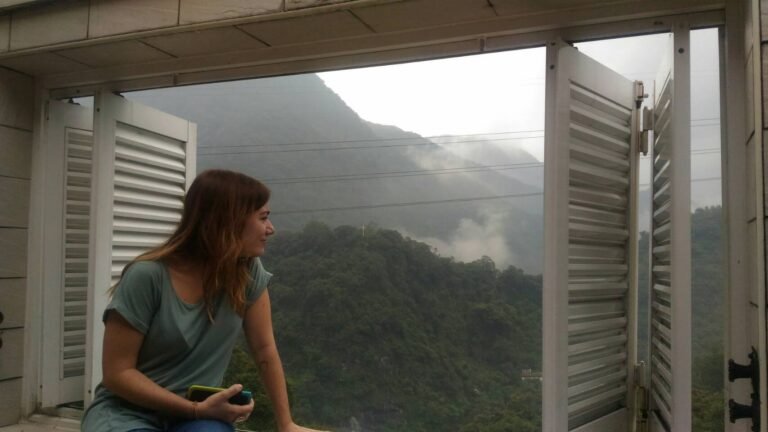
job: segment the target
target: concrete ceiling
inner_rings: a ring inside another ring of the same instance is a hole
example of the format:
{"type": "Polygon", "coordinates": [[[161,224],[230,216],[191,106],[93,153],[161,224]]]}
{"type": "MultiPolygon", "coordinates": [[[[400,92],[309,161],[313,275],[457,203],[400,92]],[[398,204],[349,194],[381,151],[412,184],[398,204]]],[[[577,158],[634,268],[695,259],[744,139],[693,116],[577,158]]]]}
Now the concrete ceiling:
{"type": "MultiPolygon", "coordinates": [[[[68,88],[93,86],[107,83],[132,82],[127,87],[176,85],[199,81],[279,74],[481,52],[509,35],[568,27],[687,13],[723,10],[723,1],[701,0],[621,0],[605,1],[583,0],[392,0],[386,1],[350,1],[269,14],[163,28],[14,49],[0,54],[0,65],[41,79],[44,86],[51,88],[68,88]],[[354,61],[328,61],[353,57],[354,61]]],[[[28,38],[38,37],[31,30],[28,38]]]]}

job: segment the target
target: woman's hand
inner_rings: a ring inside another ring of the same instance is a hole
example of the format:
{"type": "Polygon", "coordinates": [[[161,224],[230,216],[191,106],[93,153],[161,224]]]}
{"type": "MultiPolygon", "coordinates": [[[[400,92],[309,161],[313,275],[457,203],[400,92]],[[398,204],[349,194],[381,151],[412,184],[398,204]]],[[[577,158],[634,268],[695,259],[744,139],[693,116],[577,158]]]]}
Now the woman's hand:
{"type": "Polygon", "coordinates": [[[280,432],[330,432],[328,431],[322,431],[314,429],[312,429],[301,426],[296,425],[295,423],[291,422],[286,426],[282,428],[280,428],[280,432]]]}
{"type": "Polygon", "coordinates": [[[197,418],[217,419],[225,422],[232,423],[243,421],[249,417],[254,407],[253,398],[248,405],[235,405],[228,402],[229,399],[239,393],[244,387],[240,384],[234,384],[228,388],[217,393],[213,394],[197,405],[197,418]]]}

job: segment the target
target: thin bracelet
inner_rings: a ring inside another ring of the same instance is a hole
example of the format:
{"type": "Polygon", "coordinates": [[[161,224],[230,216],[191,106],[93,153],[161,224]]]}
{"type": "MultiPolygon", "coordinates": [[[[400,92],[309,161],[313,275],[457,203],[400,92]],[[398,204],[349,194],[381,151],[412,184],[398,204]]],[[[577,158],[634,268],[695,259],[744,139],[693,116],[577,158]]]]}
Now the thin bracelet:
{"type": "Polygon", "coordinates": [[[193,401],[192,404],[193,414],[193,418],[194,420],[198,420],[197,404],[199,404],[195,401],[193,401]]]}

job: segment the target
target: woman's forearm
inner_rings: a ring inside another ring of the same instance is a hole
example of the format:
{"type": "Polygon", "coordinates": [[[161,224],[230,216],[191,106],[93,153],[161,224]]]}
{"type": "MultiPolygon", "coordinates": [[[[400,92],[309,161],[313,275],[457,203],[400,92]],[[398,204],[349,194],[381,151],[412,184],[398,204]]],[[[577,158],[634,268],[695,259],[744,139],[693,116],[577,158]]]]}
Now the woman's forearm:
{"type": "Polygon", "coordinates": [[[262,381],[269,397],[272,403],[278,428],[281,430],[293,422],[290,412],[287,389],[283,367],[275,344],[260,349],[257,353],[254,353],[254,359],[257,363],[262,381]]]}
{"type": "Polygon", "coordinates": [[[158,385],[137,369],[136,365],[139,352],[144,341],[144,335],[135,328],[117,312],[111,312],[106,319],[102,358],[103,380],[102,384],[114,394],[136,405],[182,418],[189,418],[194,416],[194,404],[158,385]]]}
{"type": "Polygon", "coordinates": [[[118,396],[134,404],[179,418],[193,418],[197,415],[196,408],[192,402],[160,386],[138,370],[134,368],[128,368],[104,377],[103,383],[106,388],[118,396]]]}

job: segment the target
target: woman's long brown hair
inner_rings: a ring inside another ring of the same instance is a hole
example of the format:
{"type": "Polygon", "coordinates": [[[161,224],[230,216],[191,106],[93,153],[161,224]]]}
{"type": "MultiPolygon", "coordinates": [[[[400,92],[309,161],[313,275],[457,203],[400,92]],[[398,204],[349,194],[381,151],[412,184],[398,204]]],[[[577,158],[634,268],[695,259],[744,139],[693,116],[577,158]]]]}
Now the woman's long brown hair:
{"type": "Polygon", "coordinates": [[[198,265],[202,267],[203,297],[209,320],[214,320],[215,299],[224,294],[241,317],[245,310],[245,288],[250,279],[250,269],[252,257],[243,257],[242,236],[246,221],[254,212],[262,208],[270,199],[270,191],[263,183],[243,174],[226,170],[207,170],[196,176],[185,197],[182,218],[175,231],[166,242],[140,255],[123,270],[123,275],[130,265],[138,261],[160,261],[166,264],[179,263],[198,265]]]}

